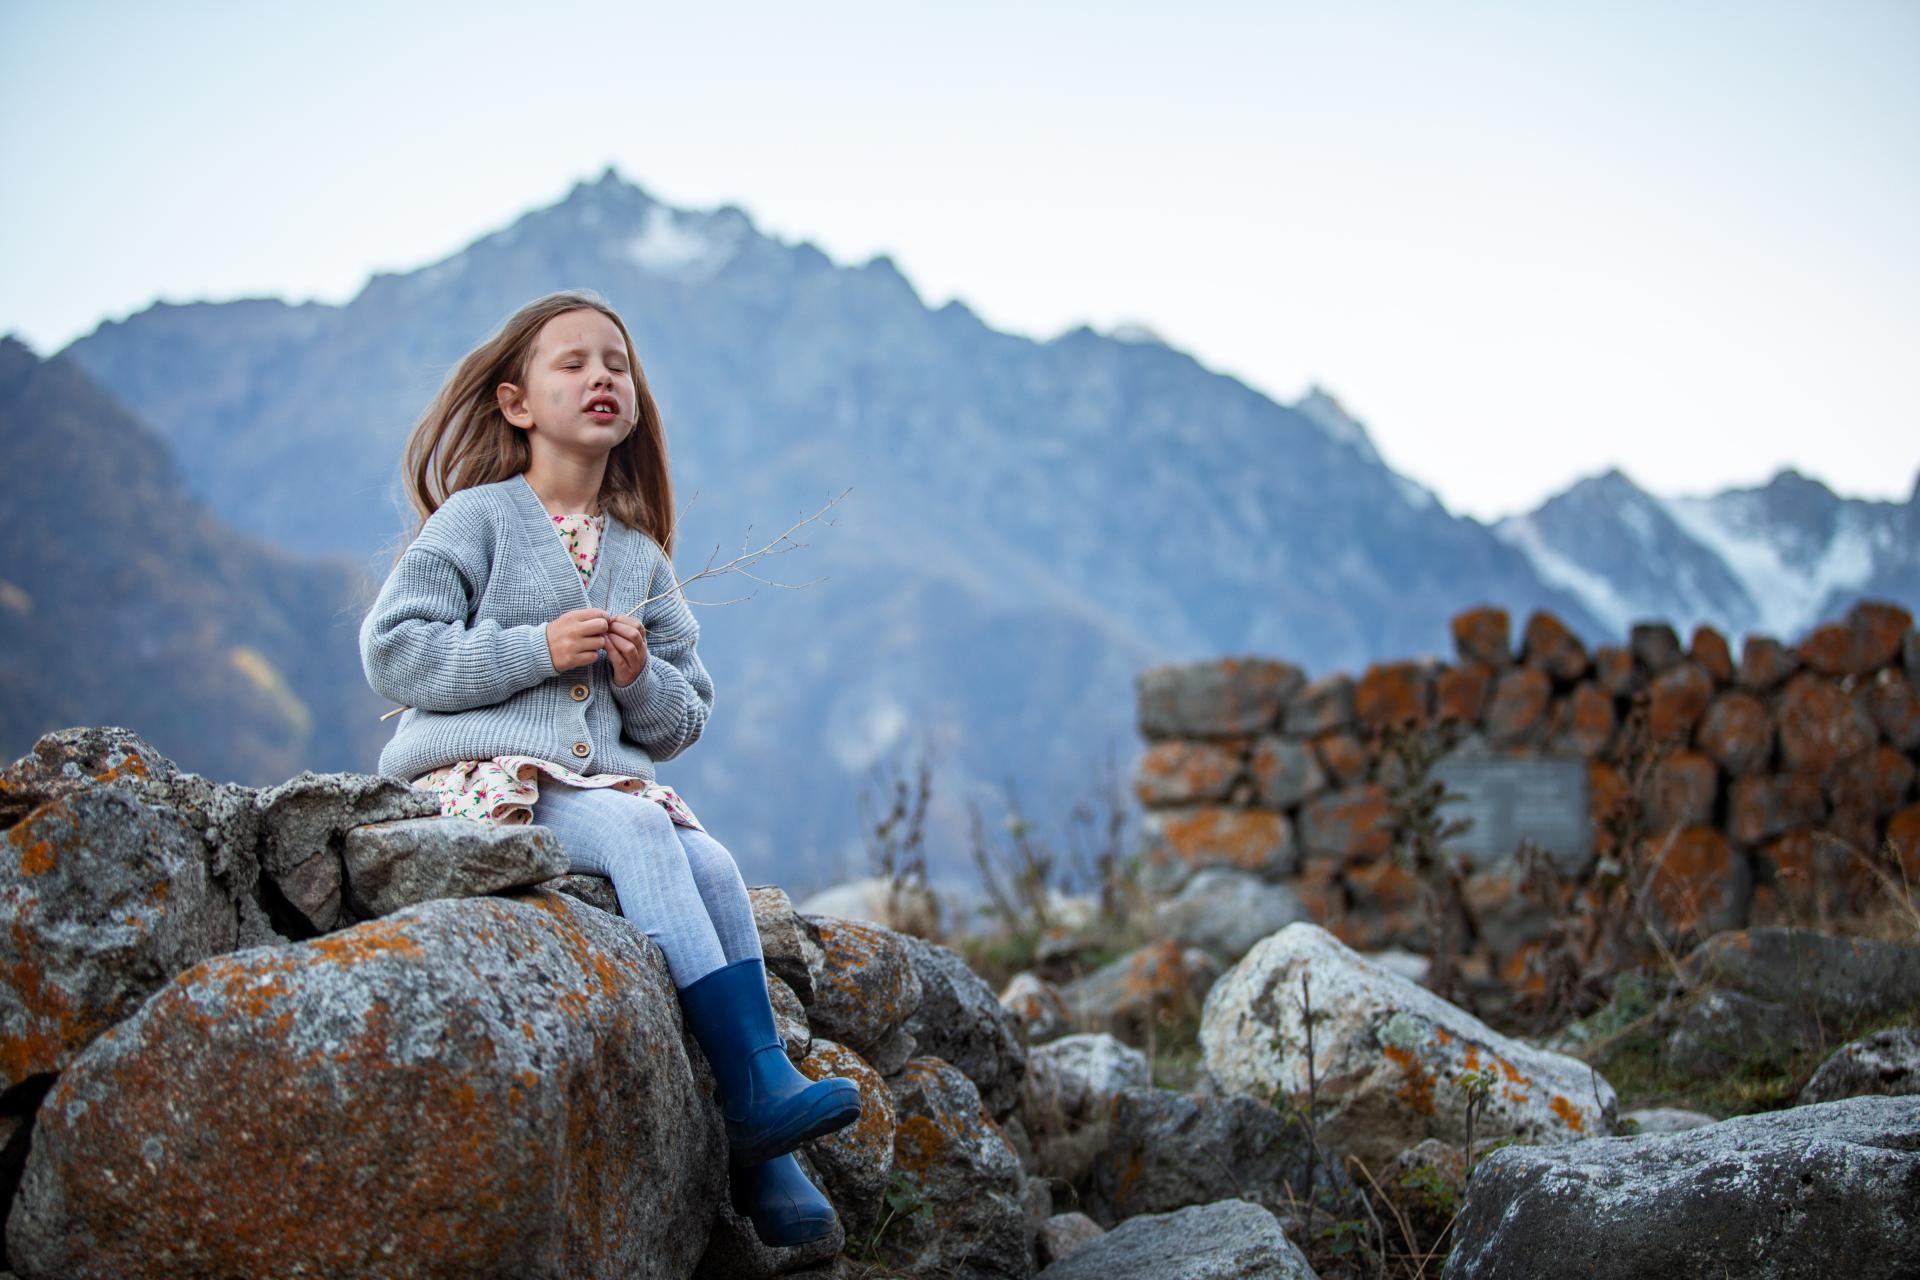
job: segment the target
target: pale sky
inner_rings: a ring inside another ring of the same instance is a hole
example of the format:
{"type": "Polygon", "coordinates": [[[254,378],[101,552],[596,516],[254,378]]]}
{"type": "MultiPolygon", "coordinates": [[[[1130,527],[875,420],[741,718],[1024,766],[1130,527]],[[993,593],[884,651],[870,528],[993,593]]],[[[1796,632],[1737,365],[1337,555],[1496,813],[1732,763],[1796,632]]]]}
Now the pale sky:
{"type": "Polygon", "coordinates": [[[1920,464],[1920,4],[1917,0],[1232,4],[755,4],[161,5],[0,1],[0,325],[45,352],[153,302],[264,296],[346,302],[374,271],[424,266],[614,165],[624,177],[678,207],[740,204],[762,230],[854,265],[886,252],[932,307],[957,296],[995,327],[1043,340],[1078,324],[1145,323],[1201,362],[1289,402],[1317,381],[1367,424],[1385,458],[1461,512],[1489,518],[1530,507],[1577,478],[1617,465],[1657,493],[1694,493],[1761,481],[1788,464],[1856,497],[1904,498],[1920,464]]]}

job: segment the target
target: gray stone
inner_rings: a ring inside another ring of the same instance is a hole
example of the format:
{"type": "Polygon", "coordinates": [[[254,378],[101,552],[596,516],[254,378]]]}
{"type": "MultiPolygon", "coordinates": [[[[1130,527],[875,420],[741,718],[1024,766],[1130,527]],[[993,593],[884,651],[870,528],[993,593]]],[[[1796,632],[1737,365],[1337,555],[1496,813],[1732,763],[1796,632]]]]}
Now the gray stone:
{"type": "Polygon", "coordinates": [[[1292,697],[1306,684],[1303,672],[1289,664],[1261,659],[1224,659],[1158,666],[1140,673],[1136,678],[1141,733],[1150,738],[1175,737],[1215,738],[1262,733],[1277,727],[1292,697]]]}
{"type": "Polygon", "coordinates": [[[1856,1098],[1735,1118],[1685,1132],[1647,1137],[1597,1138],[1545,1148],[1510,1146],[1493,1152],[1474,1172],[1444,1274],[1448,1280],[1565,1276],[1577,1259],[1579,1274],[1598,1280],[1667,1276],[1779,1278],[1843,1274],[1854,1280],[1920,1275],[1920,1098],[1856,1098]]]}
{"type": "Polygon", "coordinates": [[[1682,972],[1689,985],[1739,991],[1758,999],[1785,1005],[1831,1024],[1900,1013],[1920,1002],[1920,948],[1855,936],[1832,935],[1805,928],[1763,927],[1716,934],[1697,946],[1683,961],[1682,972]]]}
{"type": "Polygon", "coordinates": [[[1043,1267],[1066,1258],[1105,1234],[1104,1228],[1083,1213],[1071,1212],[1050,1216],[1036,1231],[1036,1263],[1043,1267]]]}
{"type": "Polygon", "coordinates": [[[1708,990],[1691,1000],[1668,1035],[1664,1051],[1669,1069],[1697,1079],[1710,1079],[1730,1073],[1745,1065],[1783,1067],[1796,1052],[1817,1042],[1818,1024],[1807,1014],[1782,1004],[1761,1000],[1737,991],[1708,990]]]}
{"type": "Polygon", "coordinates": [[[819,966],[812,976],[814,998],[807,1007],[813,1032],[852,1048],[885,1076],[912,1054],[912,1037],[903,1027],[923,1000],[923,987],[902,936],[880,926],[802,913],[797,917],[820,955],[819,966]]]}
{"type": "Polygon", "coordinates": [[[1291,886],[1271,882],[1249,873],[1226,868],[1209,868],[1196,872],[1174,897],[1155,908],[1156,932],[1190,946],[1201,948],[1225,962],[1236,960],[1263,938],[1292,923],[1310,918],[1310,914],[1291,886]]]}
{"type": "Polygon", "coordinates": [[[1896,1096],[1920,1094],[1920,1027],[1908,1026],[1885,1029],[1842,1046],[1819,1067],[1798,1096],[1800,1103],[1807,1104],[1831,1101],[1848,1097],[1874,1095],[1896,1096]]]}
{"type": "Polygon", "coordinates": [[[748,893],[767,971],[781,977],[805,1005],[813,1002],[813,972],[809,965],[807,936],[785,891],[777,886],[748,886],[748,893]]]}
{"type": "Polygon", "coordinates": [[[234,903],[211,883],[202,839],[178,810],[146,803],[119,784],[96,784],[45,802],[14,825],[0,846],[0,966],[8,979],[0,984],[0,1072],[8,1089],[38,1074],[62,1071],[95,1038],[135,1012],[145,999],[179,973],[235,944],[237,924],[234,903]]]}
{"type": "Polygon", "coordinates": [[[997,1120],[1006,1117],[1018,1101],[1026,1062],[1016,1017],[1000,1003],[991,987],[954,951],[911,935],[900,936],[923,993],[915,1011],[907,1018],[903,1029],[916,1040],[918,1055],[940,1058],[964,1072],[975,1083],[988,1110],[997,1120]]]}
{"type": "Polygon", "coordinates": [[[1257,788],[1255,803],[1267,808],[1285,810],[1327,789],[1330,784],[1309,744],[1296,739],[1266,735],[1255,744],[1249,766],[1257,788]]]}
{"type": "Polygon", "coordinates": [[[1014,1015],[1023,1030],[1028,1045],[1037,1045],[1066,1033],[1071,1029],[1069,1008],[1055,985],[1029,971],[1021,971],[1012,977],[997,999],[1014,1015]]]}
{"type": "Polygon", "coordinates": [[[861,1113],[855,1123],[807,1144],[820,1185],[824,1188],[853,1235],[868,1236],[884,1208],[883,1197],[892,1175],[896,1117],[892,1095],[880,1074],[850,1049],[827,1040],[815,1039],[807,1059],[799,1064],[801,1072],[814,1081],[830,1077],[852,1080],[860,1089],[861,1113]]]}
{"type": "Polygon", "coordinates": [[[537,825],[492,825],[468,818],[438,816],[382,821],[353,827],[346,832],[342,846],[343,891],[351,911],[364,921],[433,899],[483,896],[539,883],[567,873],[571,858],[551,829],[537,825]]]}
{"type": "Polygon", "coordinates": [[[309,771],[256,795],[254,804],[259,817],[261,870],[309,930],[321,934],[342,923],[342,850],[348,831],[363,824],[441,815],[439,796],[386,776],[343,773],[320,774],[309,771]]]}
{"type": "Polygon", "coordinates": [[[1312,681],[1290,700],[1281,725],[1287,734],[1312,737],[1343,730],[1353,725],[1354,684],[1350,676],[1337,673],[1312,681]]]}
{"type": "Polygon", "coordinates": [[[545,883],[545,888],[574,898],[615,916],[623,915],[611,880],[599,875],[574,873],[558,876],[545,883]]]}
{"type": "Polygon", "coordinates": [[[1647,1108],[1626,1112],[1621,1117],[1621,1127],[1631,1136],[1647,1136],[1681,1132],[1718,1122],[1715,1118],[1702,1112],[1676,1108],[1647,1108]]]}
{"type": "Polygon", "coordinates": [[[1044,1104],[1060,1109],[1069,1115],[1084,1115],[1105,1105],[1112,1095],[1124,1089],[1152,1087],[1151,1068],[1145,1054],[1106,1033],[1080,1033],[1063,1037],[1030,1051],[1029,1067],[1038,1070],[1048,1092],[1044,1104]]]}
{"type": "Polygon", "coordinates": [[[1144,1039],[1147,1023],[1162,1017],[1193,1017],[1199,1014],[1209,990],[1222,971],[1219,962],[1202,949],[1181,946],[1174,940],[1165,940],[1133,950],[1062,988],[1061,993],[1073,1015],[1074,1025],[1091,1030],[1106,1030],[1132,1042],[1144,1039]]]}
{"type": "Polygon", "coordinates": [[[804,1007],[790,987],[777,975],[770,972],[766,974],[766,984],[778,1034],[789,1059],[797,1063],[810,1053],[812,1039],[811,1030],[804,1007]]]}
{"type": "Polygon", "coordinates": [[[291,1258],[308,1277],[688,1275],[703,1249],[725,1176],[725,1130],[686,1039],[665,958],[642,933],[566,897],[536,889],[514,897],[435,900],[318,940],[216,956],[179,976],[65,1070],[39,1110],[31,1154],[7,1230],[11,1262],[29,1277],[120,1278],[287,1274],[291,1258]]]}
{"type": "Polygon", "coordinates": [[[1685,658],[1685,652],[1673,627],[1665,623],[1644,622],[1633,624],[1630,634],[1630,649],[1636,662],[1649,673],[1658,674],[1678,665],[1685,658]]]}
{"type": "Polygon", "coordinates": [[[1024,1278],[1030,1274],[1019,1158],[985,1113],[977,1090],[962,1072],[936,1058],[918,1057],[887,1083],[893,1097],[896,1119],[894,1166],[931,1211],[895,1218],[887,1234],[889,1256],[913,1260],[904,1275],[1024,1278]]]}
{"type": "Polygon", "coordinates": [[[1040,1272],[1036,1280],[1317,1280],[1316,1273],[1269,1210],[1242,1200],[1230,1199],[1162,1214],[1133,1217],[1040,1272]]]}
{"type": "Polygon", "coordinates": [[[1307,1194],[1307,1173],[1313,1158],[1305,1126],[1267,1105],[1246,1097],[1201,1098],[1171,1090],[1146,1088],[1119,1090],[1108,1104],[1108,1147],[1093,1159],[1084,1210],[1108,1227],[1123,1219],[1236,1197],[1275,1209],[1307,1194]]]}

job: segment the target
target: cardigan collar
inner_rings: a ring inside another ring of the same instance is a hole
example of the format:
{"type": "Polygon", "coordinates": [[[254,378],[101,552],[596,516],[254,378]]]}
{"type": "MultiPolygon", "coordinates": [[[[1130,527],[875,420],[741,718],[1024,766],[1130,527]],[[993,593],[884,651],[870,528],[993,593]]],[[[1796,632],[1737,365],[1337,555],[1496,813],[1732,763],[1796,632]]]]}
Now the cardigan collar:
{"type": "Polygon", "coordinates": [[[573,560],[550,515],[522,471],[508,481],[523,519],[523,526],[536,562],[542,566],[549,599],[561,613],[584,607],[612,610],[608,602],[616,578],[625,586],[632,573],[631,559],[640,539],[609,510],[606,515],[596,564],[590,581],[583,584],[573,560]]]}

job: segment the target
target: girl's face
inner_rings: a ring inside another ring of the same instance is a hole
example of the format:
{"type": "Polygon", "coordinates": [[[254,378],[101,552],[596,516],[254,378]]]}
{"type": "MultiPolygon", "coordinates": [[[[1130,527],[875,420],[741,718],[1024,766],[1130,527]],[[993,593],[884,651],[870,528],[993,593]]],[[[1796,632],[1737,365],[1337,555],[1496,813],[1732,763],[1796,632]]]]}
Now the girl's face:
{"type": "Polygon", "coordinates": [[[602,455],[624,440],[635,424],[636,401],[626,343],[618,325],[600,311],[585,309],[563,313],[548,320],[537,335],[527,368],[525,387],[503,382],[495,392],[502,411],[512,425],[529,432],[536,450],[544,445],[587,456],[602,455]]]}

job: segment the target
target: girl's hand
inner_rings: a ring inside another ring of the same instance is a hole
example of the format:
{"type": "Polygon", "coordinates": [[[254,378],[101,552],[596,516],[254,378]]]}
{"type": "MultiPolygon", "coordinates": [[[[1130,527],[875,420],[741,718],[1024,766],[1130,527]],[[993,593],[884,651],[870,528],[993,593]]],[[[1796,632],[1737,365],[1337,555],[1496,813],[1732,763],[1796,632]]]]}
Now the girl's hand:
{"type": "Polygon", "coordinates": [[[606,648],[609,629],[608,614],[604,610],[588,608],[567,612],[545,626],[547,641],[553,665],[558,672],[590,665],[597,660],[599,650],[606,648]]]}
{"type": "Polygon", "coordinates": [[[645,638],[645,628],[632,618],[622,615],[610,615],[606,646],[614,671],[614,682],[617,687],[624,688],[632,684],[646,667],[648,654],[645,638]]]}

